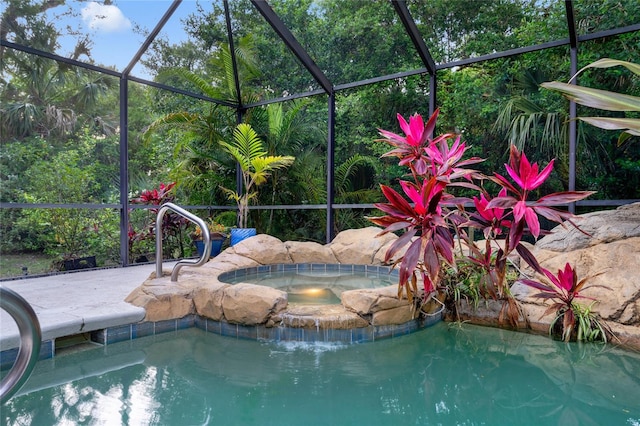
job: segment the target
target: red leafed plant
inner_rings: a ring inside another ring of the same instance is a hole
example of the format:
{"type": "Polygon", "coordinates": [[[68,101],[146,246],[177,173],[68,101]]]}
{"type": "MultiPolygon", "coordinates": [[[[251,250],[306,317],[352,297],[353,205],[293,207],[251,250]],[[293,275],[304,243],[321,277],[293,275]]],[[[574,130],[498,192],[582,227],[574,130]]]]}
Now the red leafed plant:
{"type": "Polygon", "coordinates": [[[136,203],[150,205],[161,205],[167,202],[171,202],[174,199],[172,191],[175,186],[175,182],[173,182],[168,184],[160,183],[158,187],[151,190],[143,190],[138,198],[135,198],[131,200],[132,203],[136,203]]]}
{"type": "Polygon", "coordinates": [[[454,267],[454,243],[450,220],[457,220],[451,217],[446,207],[457,202],[446,190],[449,186],[458,185],[476,188],[470,181],[460,183],[459,178],[470,178],[475,171],[463,167],[483,161],[479,158],[461,159],[467,147],[457,138],[449,148],[447,140],[453,138],[453,134],[445,134],[434,138],[430,136],[436,126],[437,110],[424,127],[422,117],[416,114],[411,117],[408,124],[401,114],[397,116],[401,127],[405,133],[405,137],[380,129],[380,134],[385,137],[385,142],[397,147],[383,156],[395,156],[400,159],[399,164],[409,167],[413,181],[400,181],[401,188],[412,204],[391,187],[381,185],[382,192],[389,202],[375,204],[377,208],[384,212],[387,216],[369,218],[372,222],[385,228],[381,234],[403,230],[405,231],[388,250],[385,257],[385,262],[389,262],[405,245],[409,246],[399,262],[399,295],[404,287],[410,299],[418,292],[417,285],[418,277],[422,278],[425,295],[431,294],[437,289],[442,261],[454,267]]]}
{"type": "Polygon", "coordinates": [[[504,166],[514,183],[497,173],[489,178],[468,167],[485,160],[476,157],[463,159],[467,146],[456,135],[448,134],[432,137],[439,111],[437,109],[425,125],[419,113],[411,116],[408,123],[399,113],[398,120],[405,137],[385,130],[380,130],[383,140],[395,148],[382,156],[399,158],[399,165],[409,167],[411,181],[401,180],[399,184],[406,197],[390,187],[381,184],[382,191],[388,202],[374,205],[386,215],[379,217],[369,217],[370,221],[384,228],[381,234],[402,231],[399,237],[386,252],[385,263],[397,256],[399,266],[399,296],[405,290],[411,300],[418,292],[417,280],[422,279],[425,298],[438,290],[443,264],[456,268],[454,252],[456,237],[467,245],[470,261],[485,272],[483,294],[507,301],[505,314],[513,325],[517,324],[519,311],[506,283],[507,262],[509,254],[516,250],[526,262],[538,264],[532,254],[521,242],[523,235],[533,235],[536,240],[541,233],[538,214],[559,223],[572,219],[571,213],[553,208],[588,197],[593,192],[577,191],[554,193],[535,200],[530,200],[531,192],[544,183],[553,170],[553,159],[541,172],[537,163],[532,163],[514,145],[510,149],[509,163],[504,166]],[[486,240],[484,249],[478,247],[465,231],[464,227],[481,229],[486,240]],[[468,198],[456,198],[448,191],[454,187],[464,187],[478,192],[479,196],[468,198]],[[479,184],[488,178],[502,187],[494,198],[479,184]],[[490,241],[502,239],[496,250],[490,241]],[[464,205],[474,205],[475,211],[467,212],[464,205]],[[396,256],[407,246],[404,255],[396,256]]]}
{"type": "Polygon", "coordinates": [[[569,263],[555,275],[548,270],[539,266],[536,261],[532,266],[542,277],[541,281],[523,278],[517,281],[541,291],[533,296],[555,302],[547,308],[542,317],[554,313],[555,317],[550,326],[549,332],[553,333],[555,327],[559,320],[563,320],[559,325],[561,338],[565,341],[571,340],[574,334],[578,341],[607,340],[607,333],[605,327],[591,311],[591,306],[596,300],[579,293],[593,286],[585,286],[588,279],[593,277],[584,278],[579,281],[577,273],[569,263]],[[577,298],[589,299],[594,301],[589,307],[585,307],[575,302],[577,298]]]}
{"type": "MultiPolygon", "coordinates": [[[[176,184],[173,182],[168,184],[160,183],[158,187],[150,190],[143,190],[138,197],[131,200],[131,204],[141,204],[158,206],[158,208],[148,208],[149,214],[145,221],[146,223],[142,226],[140,231],[136,231],[132,226],[129,230],[129,235],[130,247],[136,242],[146,240],[152,240],[155,236],[156,218],[160,206],[168,202],[173,202],[175,197],[173,190],[176,184]]],[[[163,246],[164,256],[171,258],[185,256],[185,249],[183,241],[183,234],[188,221],[179,215],[172,212],[169,212],[163,216],[162,231],[163,237],[168,243],[163,246]]]]}

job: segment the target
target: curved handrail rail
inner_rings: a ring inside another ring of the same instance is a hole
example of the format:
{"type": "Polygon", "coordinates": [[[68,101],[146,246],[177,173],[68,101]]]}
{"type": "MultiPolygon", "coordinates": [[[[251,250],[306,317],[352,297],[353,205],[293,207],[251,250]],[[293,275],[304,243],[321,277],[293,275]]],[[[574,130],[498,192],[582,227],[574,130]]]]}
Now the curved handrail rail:
{"type": "Polygon", "coordinates": [[[19,390],[29,377],[38,360],[40,351],[41,340],[42,336],[39,321],[33,309],[29,303],[14,291],[6,287],[0,286],[0,307],[9,313],[15,321],[18,327],[20,335],[20,345],[17,357],[9,373],[5,376],[0,384],[0,404],[4,404],[7,401],[19,390]]]}
{"type": "Polygon", "coordinates": [[[163,274],[162,267],[162,220],[167,210],[171,210],[196,224],[201,228],[202,232],[204,247],[203,254],[197,261],[189,260],[181,260],[176,263],[171,273],[171,282],[177,282],[178,274],[179,270],[184,266],[192,266],[196,267],[205,264],[209,259],[211,251],[211,239],[209,230],[203,219],[172,203],[164,203],[157,212],[155,235],[156,241],[156,278],[160,278],[163,274]]]}

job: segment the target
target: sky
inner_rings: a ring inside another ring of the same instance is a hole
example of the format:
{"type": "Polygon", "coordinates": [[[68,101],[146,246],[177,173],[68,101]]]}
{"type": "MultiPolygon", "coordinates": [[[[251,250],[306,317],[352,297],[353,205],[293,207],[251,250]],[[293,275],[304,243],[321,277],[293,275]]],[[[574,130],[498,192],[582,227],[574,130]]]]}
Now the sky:
{"type": "MultiPolygon", "coordinates": [[[[92,41],[91,55],[96,65],[113,66],[121,72],[130,62],[144,41],[144,36],[134,31],[136,27],[142,28],[147,33],[152,31],[173,2],[169,0],[117,0],[108,6],[100,2],[88,2],[68,1],[66,5],[51,9],[48,14],[64,35],[78,30],[81,34],[89,34],[92,41]],[[70,6],[73,11],[73,16],[59,16],[70,6]]],[[[176,43],[187,39],[180,19],[195,11],[196,2],[192,0],[184,0],[164,27],[160,34],[169,38],[172,42],[176,43]]],[[[70,56],[77,42],[78,36],[64,36],[59,38],[61,47],[57,53],[66,57],[70,56]]],[[[150,79],[143,66],[138,64],[133,70],[131,74],[138,77],[150,79]]],[[[81,57],[80,61],[87,61],[87,57],[81,57]]]]}

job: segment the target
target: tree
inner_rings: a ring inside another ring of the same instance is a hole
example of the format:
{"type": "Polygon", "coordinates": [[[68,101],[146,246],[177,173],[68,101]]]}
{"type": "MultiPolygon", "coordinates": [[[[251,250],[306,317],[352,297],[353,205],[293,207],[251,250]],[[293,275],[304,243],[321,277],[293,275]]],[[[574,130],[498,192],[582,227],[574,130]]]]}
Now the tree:
{"type": "MultiPolygon", "coordinates": [[[[229,163],[229,158],[222,153],[217,142],[229,137],[237,119],[232,108],[219,104],[190,102],[174,106],[185,108],[181,110],[174,110],[154,120],[144,131],[142,136],[147,143],[151,143],[162,135],[173,135],[177,141],[173,155],[176,162],[170,176],[176,181],[178,187],[186,193],[190,204],[222,204],[223,194],[215,189],[224,186],[235,180],[229,170],[234,170],[234,165],[229,163]]],[[[157,77],[161,81],[178,81],[183,85],[214,99],[237,100],[231,56],[228,45],[220,45],[216,51],[216,55],[210,59],[211,69],[203,74],[183,69],[166,69],[157,77]]],[[[254,51],[251,36],[240,40],[236,47],[239,75],[243,81],[242,88],[250,82],[257,71],[254,65],[254,51]]],[[[244,101],[248,101],[254,97],[250,90],[243,92],[244,101]]]]}
{"type": "Polygon", "coordinates": [[[218,141],[223,150],[232,156],[239,166],[241,173],[243,186],[241,192],[226,188],[222,188],[238,205],[238,224],[240,228],[247,228],[248,204],[257,197],[257,187],[266,182],[273,171],[289,166],[296,159],[291,156],[277,156],[269,155],[258,135],[249,124],[241,123],[234,130],[232,142],[218,141]]]}

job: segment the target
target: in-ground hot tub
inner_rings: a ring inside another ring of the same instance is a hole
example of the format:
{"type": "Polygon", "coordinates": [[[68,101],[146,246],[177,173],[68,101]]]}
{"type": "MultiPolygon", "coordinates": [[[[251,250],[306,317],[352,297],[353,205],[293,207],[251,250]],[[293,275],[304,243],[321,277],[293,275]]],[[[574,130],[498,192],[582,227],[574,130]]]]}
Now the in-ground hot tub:
{"type": "Polygon", "coordinates": [[[233,307],[244,304],[260,303],[256,294],[268,294],[276,290],[280,293],[286,293],[286,307],[271,315],[265,324],[257,324],[258,336],[274,340],[363,342],[406,334],[430,326],[442,319],[442,310],[438,305],[433,313],[415,311],[407,299],[397,299],[398,270],[384,265],[297,263],[299,264],[272,264],[226,271],[219,274],[216,279],[224,285],[239,288],[237,293],[230,289],[222,299],[222,309],[226,317],[232,296],[236,302],[233,307]],[[265,290],[255,290],[261,287],[265,290]]]}
{"type": "Polygon", "coordinates": [[[196,268],[182,276],[179,283],[170,282],[168,275],[157,279],[153,277],[131,294],[126,301],[146,308],[145,323],[157,328],[159,323],[176,318],[186,321],[192,314],[196,326],[210,332],[229,336],[262,340],[361,343],[408,334],[434,324],[442,319],[443,307],[439,301],[431,299],[419,309],[405,297],[398,297],[398,271],[388,266],[364,264],[277,263],[238,268],[239,261],[231,261],[224,253],[211,260],[204,268],[196,268]]]}
{"type": "Polygon", "coordinates": [[[219,281],[230,284],[247,283],[266,286],[288,292],[288,304],[324,305],[341,304],[341,293],[348,290],[381,288],[396,284],[398,280],[398,271],[387,266],[367,265],[321,264],[276,264],[257,267],[240,269],[224,273],[218,276],[219,281]]]}

